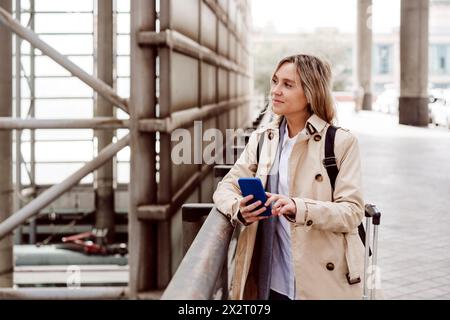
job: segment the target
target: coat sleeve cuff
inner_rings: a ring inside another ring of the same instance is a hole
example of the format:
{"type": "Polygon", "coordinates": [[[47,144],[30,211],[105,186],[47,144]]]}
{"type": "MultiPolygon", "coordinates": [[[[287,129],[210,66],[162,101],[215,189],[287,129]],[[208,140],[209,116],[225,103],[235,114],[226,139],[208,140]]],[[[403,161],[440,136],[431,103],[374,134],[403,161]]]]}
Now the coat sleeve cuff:
{"type": "Polygon", "coordinates": [[[301,225],[305,224],[307,218],[307,214],[308,212],[307,207],[305,203],[302,199],[298,198],[292,198],[296,206],[296,210],[295,219],[286,215],[287,220],[293,223],[299,224],[301,225]]]}
{"type": "Polygon", "coordinates": [[[247,223],[243,217],[240,211],[238,211],[237,216],[238,219],[241,225],[246,226],[247,226],[251,223],[247,223]]]}
{"type": "Polygon", "coordinates": [[[239,209],[239,205],[240,199],[236,199],[232,207],[232,212],[230,221],[234,227],[239,224],[243,226],[247,226],[248,225],[243,218],[241,214],[239,209]]]}

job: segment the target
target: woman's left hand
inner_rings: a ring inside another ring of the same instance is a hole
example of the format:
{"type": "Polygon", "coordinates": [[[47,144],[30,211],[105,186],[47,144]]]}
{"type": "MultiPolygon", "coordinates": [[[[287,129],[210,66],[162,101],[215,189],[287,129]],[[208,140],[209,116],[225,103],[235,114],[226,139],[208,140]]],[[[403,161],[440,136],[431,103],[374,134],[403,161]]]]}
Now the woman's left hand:
{"type": "Polygon", "coordinates": [[[266,192],[267,200],[264,205],[269,206],[273,201],[272,210],[272,215],[279,216],[283,215],[287,215],[295,217],[296,213],[296,206],[294,201],[290,198],[286,196],[278,194],[274,194],[266,192]]]}

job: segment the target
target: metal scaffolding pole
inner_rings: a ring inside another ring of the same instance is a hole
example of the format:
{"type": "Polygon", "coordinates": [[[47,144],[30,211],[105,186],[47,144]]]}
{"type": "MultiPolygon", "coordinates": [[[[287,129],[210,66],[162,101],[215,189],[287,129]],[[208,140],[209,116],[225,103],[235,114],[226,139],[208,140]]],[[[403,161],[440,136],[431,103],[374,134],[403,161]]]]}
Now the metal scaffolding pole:
{"type": "MultiPolygon", "coordinates": [[[[15,130],[15,173],[14,196],[14,211],[18,211],[22,207],[22,203],[20,195],[22,186],[21,169],[22,164],[21,149],[21,140],[22,130],[15,130]]],[[[21,45],[21,41],[20,37],[16,36],[15,39],[15,117],[21,118],[21,45]]],[[[21,0],[15,0],[15,12],[16,20],[21,21],[21,0]]],[[[17,242],[19,245],[22,241],[22,235],[21,228],[17,228],[15,236],[17,237],[17,242]]]]}
{"type": "Polygon", "coordinates": [[[128,113],[127,101],[116,94],[113,89],[102,81],[89,74],[75,64],[63,55],[43,41],[31,30],[24,27],[14,19],[12,17],[8,12],[0,8],[0,22],[6,27],[11,30],[19,36],[28,41],[33,46],[40,50],[45,54],[81,80],[96,91],[113,104],[128,113]]]}
{"type": "Polygon", "coordinates": [[[155,133],[145,133],[139,131],[139,119],[155,118],[155,91],[156,58],[155,49],[151,47],[140,46],[137,37],[139,31],[154,31],[156,18],[155,1],[143,0],[132,0],[131,6],[131,67],[130,118],[131,150],[130,166],[131,168],[129,188],[129,241],[130,251],[129,260],[130,274],[129,285],[131,298],[136,298],[139,293],[155,289],[157,285],[157,232],[155,222],[138,220],[138,206],[142,204],[156,204],[155,133]]]}
{"type": "MultiPolygon", "coordinates": [[[[97,77],[113,88],[113,0],[97,0],[97,77]]],[[[111,243],[114,239],[114,218],[115,214],[114,205],[113,172],[113,162],[111,159],[96,171],[94,184],[95,188],[96,228],[99,230],[107,230],[106,240],[111,243]]],[[[96,94],[95,117],[113,117],[113,106],[109,101],[96,94]]],[[[95,130],[95,136],[97,139],[97,146],[98,152],[111,143],[113,138],[113,130],[95,130]]]]}
{"type": "Polygon", "coordinates": [[[22,129],[100,129],[123,128],[127,128],[129,120],[124,120],[108,117],[98,117],[90,119],[20,119],[0,117],[0,130],[22,129]]]}
{"type": "MultiPolygon", "coordinates": [[[[13,206],[12,157],[12,131],[2,131],[0,134],[0,223],[7,219],[13,210],[13,206]]],[[[10,31],[5,28],[0,28],[0,116],[7,117],[11,117],[12,105],[12,35],[10,31]]],[[[0,240],[0,287],[12,287],[13,283],[13,237],[10,235],[0,240]]],[[[12,10],[12,0],[0,0],[0,9],[10,13],[12,10]]]]}
{"type": "MultiPolygon", "coordinates": [[[[30,107],[29,113],[32,119],[36,118],[35,117],[35,53],[35,49],[30,45],[30,73],[29,77],[30,89],[30,107]]],[[[31,128],[30,133],[30,186],[36,191],[36,187],[35,176],[36,178],[35,169],[35,130],[31,128]]],[[[36,243],[37,229],[37,225],[36,218],[31,218],[29,224],[30,224],[29,243],[34,244],[36,243]]],[[[30,0],[30,28],[33,32],[35,29],[35,0],[30,0]]],[[[37,194],[33,194],[33,198],[35,198],[37,194]]]]}

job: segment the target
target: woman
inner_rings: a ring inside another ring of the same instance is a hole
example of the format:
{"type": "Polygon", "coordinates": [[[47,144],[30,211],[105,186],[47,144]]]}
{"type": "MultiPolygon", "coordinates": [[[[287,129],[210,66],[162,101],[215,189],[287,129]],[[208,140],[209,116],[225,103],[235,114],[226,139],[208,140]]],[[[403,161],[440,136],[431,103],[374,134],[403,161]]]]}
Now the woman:
{"type": "Polygon", "coordinates": [[[244,152],[230,171],[219,184],[213,196],[217,209],[229,218],[233,225],[239,224],[243,227],[238,240],[230,298],[235,299],[361,299],[364,261],[364,247],[358,235],[358,226],[363,218],[364,208],[361,186],[361,173],[359,149],[356,138],[347,130],[337,129],[334,148],[338,172],[333,191],[326,169],[323,164],[325,133],[334,120],[335,112],[331,89],[331,70],[328,64],[316,57],[308,55],[296,55],[282,59],[277,66],[273,75],[271,88],[272,110],[276,116],[272,122],[254,132],[251,136],[244,152]],[[265,185],[268,199],[264,204],[258,203],[247,205],[252,196],[243,198],[237,182],[239,177],[259,177],[265,185]],[[272,205],[272,217],[259,216],[268,205],[272,205]]]}

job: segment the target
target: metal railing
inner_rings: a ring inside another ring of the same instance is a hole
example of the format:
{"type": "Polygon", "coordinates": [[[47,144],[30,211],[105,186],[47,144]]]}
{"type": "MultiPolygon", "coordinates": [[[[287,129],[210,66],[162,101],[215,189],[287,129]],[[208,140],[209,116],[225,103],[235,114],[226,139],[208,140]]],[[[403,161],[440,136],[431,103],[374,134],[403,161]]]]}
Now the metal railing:
{"type": "MultiPolygon", "coordinates": [[[[162,296],[162,300],[176,300],[181,299],[194,300],[227,299],[229,295],[230,274],[232,274],[237,239],[240,229],[234,229],[229,220],[215,208],[213,204],[186,204],[182,206],[183,224],[183,246],[186,253],[176,272],[162,296]],[[203,223],[204,215],[208,217],[203,223]]],[[[216,165],[214,169],[214,176],[219,179],[223,178],[231,168],[231,165],[216,165]]],[[[269,120],[270,114],[265,112],[267,107],[261,111],[257,119],[253,123],[253,128],[269,120]]],[[[248,143],[248,136],[244,141],[248,143]]],[[[235,147],[236,152],[240,149],[235,147]]]]}
{"type": "Polygon", "coordinates": [[[228,253],[228,247],[232,237],[233,232],[233,228],[228,219],[214,208],[209,213],[205,222],[185,256],[161,298],[170,300],[175,299],[192,299],[196,300],[209,299],[213,296],[216,284],[222,272],[228,253]]]}

